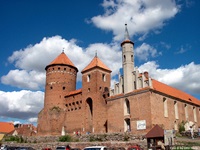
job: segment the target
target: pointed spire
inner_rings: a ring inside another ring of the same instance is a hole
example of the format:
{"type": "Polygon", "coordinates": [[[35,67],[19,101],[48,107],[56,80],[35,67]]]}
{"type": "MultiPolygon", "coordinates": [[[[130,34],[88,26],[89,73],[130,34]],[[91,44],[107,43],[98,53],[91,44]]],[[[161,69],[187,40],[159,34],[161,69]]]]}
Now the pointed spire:
{"type": "Polygon", "coordinates": [[[96,49],[95,56],[96,58],[97,56],[97,51],[96,49]]]}
{"type": "Polygon", "coordinates": [[[126,43],[130,43],[134,45],[134,44],[130,39],[130,37],[128,31],[127,24],[125,24],[125,31],[124,38],[125,38],[123,42],[122,41],[121,46],[125,44],[126,43]]]}
{"type": "Polygon", "coordinates": [[[128,31],[127,24],[125,24],[125,40],[130,40],[130,37],[128,31]]]}

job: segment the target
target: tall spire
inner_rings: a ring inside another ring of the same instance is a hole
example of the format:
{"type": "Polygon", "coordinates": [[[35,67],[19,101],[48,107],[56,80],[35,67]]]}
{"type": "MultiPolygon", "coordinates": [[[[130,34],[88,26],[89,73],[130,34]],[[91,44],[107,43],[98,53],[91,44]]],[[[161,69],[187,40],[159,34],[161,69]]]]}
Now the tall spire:
{"type": "Polygon", "coordinates": [[[125,24],[125,33],[124,37],[125,35],[125,40],[130,40],[130,38],[127,27],[127,24],[125,24]]]}

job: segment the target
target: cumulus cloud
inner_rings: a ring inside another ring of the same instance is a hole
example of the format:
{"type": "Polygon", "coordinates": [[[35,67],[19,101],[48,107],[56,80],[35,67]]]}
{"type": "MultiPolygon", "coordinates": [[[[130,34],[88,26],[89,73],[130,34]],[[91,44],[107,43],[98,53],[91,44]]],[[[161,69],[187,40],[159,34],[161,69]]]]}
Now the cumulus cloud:
{"type": "Polygon", "coordinates": [[[150,61],[152,62],[148,62],[140,66],[139,69],[141,72],[148,71],[151,77],[159,81],[174,87],[187,92],[194,94],[199,94],[200,88],[199,76],[200,72],[200,65],[193,62],[192,62],[189,64],[178,67],[180,68],[170,69],[163,69],[159,68],[159,65],[154,61],[150,61]]]}
{"type": "Polygon", "coordinates": [[[73,39],[68,41],[59,36],[55,36],[47,38],[43,38],[42,41],[34,45],[30,45],[23,49],[17,50],[8,58],[9,62],[14,64],[17,69],[8,71],[8,74],[1,77],[1,83],[24,89],[37,90],[43,89],[45,84],[45,78],[46,76],[45,71],[45,67],[52,61],[62,52],[63,48],[66,54],[69,58],[79,70],[77,81],[81,81],[82,77],[81,72],[89,63],[94,57],[96,52],[101,60],[113,71],[113,75],[117,73],[120,65],[121,65],[121,54],[120,47],[119,43],[112,43],[108,44],[104,43],[97,43],[91,44],[85,49],[80,47],[76,44],[76,40],[73,39]]]}
{"type": "Polygon", "coordinates": [[[154,57],[161,55],[162,53],[157,51],[157,50],[148,44],[144,43],[135,49],[135,56],[138,57],[139,60],[143,60],[146,61],[149,59],[147,58],[154,57]]]}
{"type": "Polygon", "coordinates": [[[136,34],[140,34],[144,37],[141,39],[145,39],[144,38],[149,31],[155,31],[160,29],[164,26],[166,21],[172,18],[178,13],[179,9],[180,9],[178,4],[176,4],[176,1],[162,0],[163,1],[157,0],[139,0],[135,1],[129,0],[119,0],[117,1],[106,0],[102,3],[103,9],[104,7],[105,12],[103,15],[99,15],[92,18],[91,21],[96,26],[101,29],[105,30],[112,31],[114,35],[114,40],[120,40],[123,38],[123,34],[124,27],[122,23],[127,23],[129,27],[129,32],[131,37],[132,36],[136,34]]]}
{"type": "Polygon", "coordinates": [[[0,104],[1,108],[0,111],[1,117],[7,117],[25,119],[31,119],[29,120],[33,122],[37,121],[36,119],[34,120],[31,118],[37,118],[38,112],[42,109],[44,101],[44,93],[40,91],[38,91],[32,92],[34,91],[20,90],[22,91],[18,91],[8,92],[0,91],[0,104]]]}
{"type": "Polygon", "coordinates": [[[43,89],[45,84],[45,74],[41,72],[39,72],[35,70],[30,71],[24,70],[14,69],[16,70],[10,70],[8,74],[3,76],[2,75],[1,81],[3,84],[10,85],[14,87],[22,88],[23,89],[27,89],[36,90],[43,89]]]}

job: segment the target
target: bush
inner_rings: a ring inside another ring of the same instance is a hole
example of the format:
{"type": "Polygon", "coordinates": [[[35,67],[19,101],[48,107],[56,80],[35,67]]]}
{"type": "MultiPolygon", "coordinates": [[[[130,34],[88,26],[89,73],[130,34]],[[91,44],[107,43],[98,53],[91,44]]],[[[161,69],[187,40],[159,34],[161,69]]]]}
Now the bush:
{"type": "Polygon", "coordinates": [[[59,137],[59,141],[62,142],[71,142],[72,140],[71,136],[67,135],[59,137]]]}
{"type": "Polygon", "coordinates": [[[23,137],[21,136],[9,136],[5,138],[5,141],[15,141],[19,143],[23,143],[24,141],[23,137]]]}
{"type": "Polygon", "coordinates": [[[185,121],[181,121],[183,122],[179,123],[179,133],[183,133],[181,132],[185,131],[185,126],[186,122],[185,121]]]}

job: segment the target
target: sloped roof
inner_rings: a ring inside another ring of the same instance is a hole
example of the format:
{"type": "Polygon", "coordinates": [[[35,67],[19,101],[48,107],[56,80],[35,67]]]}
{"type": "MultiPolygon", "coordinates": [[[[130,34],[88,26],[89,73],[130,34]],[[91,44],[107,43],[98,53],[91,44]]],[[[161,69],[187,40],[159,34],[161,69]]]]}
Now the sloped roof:
{"type": "Polygon", "coordinates": [[[82,92],[82,89],[80,89],[73,91],[69,92],[68,96],[67,94],[66,97],[68,97],[69,96],[78,94],[82,92]]]}
{"type": "Polygon", "coordinates": [[[0,122],[0,133],[9,133],[14,130],[14,124],[9,122],[0,122]]]}
{"type": "Polygon", "coordinates": [[[74,64],[72,62],[63,51],[60,55],[59,55],[47,66],[46,66],[45,70],[48,66],[55,65],[68,65],[73,67],[76,68],[74,64]]]}
{"type": "Polygon", "coordinates": [[[101,68],[110,72],[113,72],[99,59],[96,55],[91,62],[82,70],[82,73],[93,68],[97,67],[101,68]]]}
{"type": "Polygon", "coordinates": [[[200,105],[200,100],[199,100],[196,98],[192,96],[191,95],[184,92],[173,87],[167,85],[156,80],[152,79],[152,81],[153,89],[155,90],[166,94],[172,96],[186,101],[192,103],[199,105],[200,105]]]}
{"type": "Polygon", "coordinates": [[[151,138],[160,137],[164,137],[164,129],[163,129],[158,125],[157,124],[146,134],[146,138],[151,138]]]}

